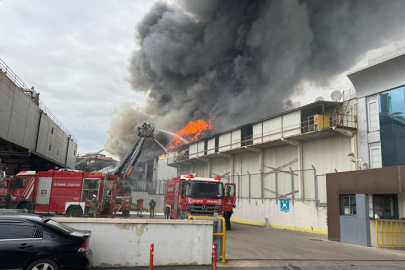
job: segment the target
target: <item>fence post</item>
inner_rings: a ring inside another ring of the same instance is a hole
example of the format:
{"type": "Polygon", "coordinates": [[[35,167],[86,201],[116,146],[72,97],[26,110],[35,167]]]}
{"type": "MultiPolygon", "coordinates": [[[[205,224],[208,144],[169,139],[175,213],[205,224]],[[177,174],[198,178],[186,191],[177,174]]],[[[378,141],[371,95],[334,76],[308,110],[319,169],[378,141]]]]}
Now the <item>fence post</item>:
{"type": "Polygon", "coordinates": [[[260,169],[261,175],[261,192],[262,204],[264,201],[264,175],[262,171],[260,169]]]}
{"type": "Polygon", "coordinates": [[[248,170],[247,172],[249,176],[249,204],[251,200],[251,175],[248,170]]]}
{"type": "Polygon", "coordinates": [[[314,171],[314,181],[315,195],[316,205],[319,206],[318,189],[318,183],[317,179],[316,170],[314,166],[312,165],[311,165],[314,171]]]}
{"type": "Polygon", "coordinates": [[[279,172],[275,171],[275,179],[276,193],[276,204],[278,204],[278,173],[279,172]]]}
{"type": "Polygon", "coordinates": [[[292,194],[291,193],[292,197],[292,202],[294,206],[295,195],[294,178],[294,172],[291,168],[292,167],[288,167],[290,168],[291,175],[291,180],[292,194]]]}
{"type": "Polygon", "coordinates": [[[228,179],[228,183],[230,183],[230,175],[228,173],[227,177],[228,179]]]}
{"type": "Polygon", "coordinates": [[[236,171],[236,173],[238,176],[238,187],[237,192],[238,190],[237,194],[238,192],[238,201],[239,203],[240,193],[241,188],[240,183],[240,176],[236,171]]]}

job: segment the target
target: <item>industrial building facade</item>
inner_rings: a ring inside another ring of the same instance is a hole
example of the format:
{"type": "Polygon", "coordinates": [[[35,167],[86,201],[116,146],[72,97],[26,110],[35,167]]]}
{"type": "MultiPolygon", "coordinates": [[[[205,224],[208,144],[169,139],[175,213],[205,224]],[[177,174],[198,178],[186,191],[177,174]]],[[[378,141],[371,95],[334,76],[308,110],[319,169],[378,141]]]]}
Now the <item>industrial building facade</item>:
{"type": "Polygon", "coordinates": [[[22,170],[45,170],[52,169],[56,167],[63,168],[73,168],[76,161],[77,147],[77,140],[50,111],[39,99],[39,94],[32,88],[28,88],[8,66],[0,59],[0,158],[3,164],[8,167],[7,173],[12,175],[22,170]]]}
{"type": "Polygon", "coordinates": [[[348,154],[354,151],[356,140],[355,134],[357,126],[355,102],[341,100],[333,102],[320,101],[304,106],[230,130],[179,147],[167,157],[167,164],[178,169],[178,174],[194,173],[199,176],[208,177],[218,175],[226,181],[236,183],[238,198],[233,220],[244,223],[266,225],[277,227],[326,233],[327,229],[326,210],[326,181],[325,174],[337,171],[349,171],[354,168],[354,164],[348,154]],[[290,204],[288,209],[282,209],[281,202],[290,204]]]}
{"type": "Polygon", "coordinates": [[[358,101],[358,147],[355,159],[363,170],[354,172],[339,173],[327,175],[328,211],[328,235],[330,240],[366,246],[404,246],[404,238],[402,233],[405,229],[404,219],[405,191],[403,186],[404,169],[405,161],[405,79],[404,75],[405,67],[405,42],[403,42],[368,52],[368,65],[347,75],[356,89],[358,101]]]}

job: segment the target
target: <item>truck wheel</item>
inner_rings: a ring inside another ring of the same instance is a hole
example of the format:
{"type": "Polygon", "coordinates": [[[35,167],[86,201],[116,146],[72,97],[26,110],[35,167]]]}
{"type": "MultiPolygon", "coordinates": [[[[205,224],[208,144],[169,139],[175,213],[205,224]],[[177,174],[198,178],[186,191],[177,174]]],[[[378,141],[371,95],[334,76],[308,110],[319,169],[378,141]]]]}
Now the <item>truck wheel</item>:
{"type": "Polygon", "coordinates": [[[31,213],[33,212],[32,205],[33,204],[27,203],[23,203],[19,205],[18,204],[17,209],[22,209],[24,213],[31,213]]]}
{"type": "Polygon", "coordinates": [[[67,210],[66,215],[68,217],[81,217],[83,214],[83,212],[81,208],[82,207],[74,206],[72,207],[71,207],[67,210]]]}
{"type": "Polygon", "coordinates": [[[129,217],[130,211],[131,210],[123,210],[122,213],[123,216],[129,217]]]}

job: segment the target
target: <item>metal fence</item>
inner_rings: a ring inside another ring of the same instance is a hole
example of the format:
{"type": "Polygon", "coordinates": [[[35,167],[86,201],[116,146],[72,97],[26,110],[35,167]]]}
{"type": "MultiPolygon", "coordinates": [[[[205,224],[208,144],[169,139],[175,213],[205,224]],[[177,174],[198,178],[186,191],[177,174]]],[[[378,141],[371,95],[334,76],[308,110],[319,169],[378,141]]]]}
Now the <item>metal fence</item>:
{"type": "MultiPolygon", "coordinates": [[[[326,206],[326,175],[317,175],[315,168],[303,170],[284,170],[252,174],[251,173],[231,175],[227,174],[221,176],[224,183],[235,183],[237,191],[236,195],[238,199],[242,198],[247,199],[276,199],[307,200],[316,201],[318,206],[326,206]]],[[[165,195],[165,181],[168,179],[159,179],[155,181],[130,181],[134,191],[146,192],[150,195],[165,195]]]]}

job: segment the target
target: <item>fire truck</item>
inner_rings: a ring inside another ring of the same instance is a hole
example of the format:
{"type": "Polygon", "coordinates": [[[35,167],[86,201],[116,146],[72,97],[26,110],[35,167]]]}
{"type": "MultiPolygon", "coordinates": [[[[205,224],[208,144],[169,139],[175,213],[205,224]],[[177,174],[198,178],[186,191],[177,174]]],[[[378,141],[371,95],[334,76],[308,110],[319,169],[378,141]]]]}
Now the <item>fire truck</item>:
{"type": "Polygon", "coordinates": [[[112,172],[105,174],[98,172],[85,172],[65,169],[44,171],[37,172],[33,171],[23,171],[18,173],[12,181],[8,181],[8,188],[7,192],[16,198],[13,202],[13,208],[24,209],[28,212],[54,214],[63,214],[68,216],[77,217],[87,213],[89,206],[89,200],[95,195],[100,204],[97,215],[103,217],[110,217],[117,212],[122,212],[125,217],[129,215],[132,200],[131,195],[131,187],[126,181],[131,173],[141,153],[145,138],[149,137],[153,137],[154,128],[153,124],[147,123],[143,123],[142,127],[138,127],[138,134],[139,138],[135,145],[128,151],[126,155],[112,172]]]}
{"type": "Polygon", "coordinates": [[[173,178],[166,181],[165,206],[164,210],[166,219],[186,219],[191,215],[212,215],[216,212],[230,218],[230,214],[235,206],[236,199],[235,195],[236,187],[234,183],[223,183],[220,177],[208,178],[197,177],[193,174],[188,174],[173,178]]]}

